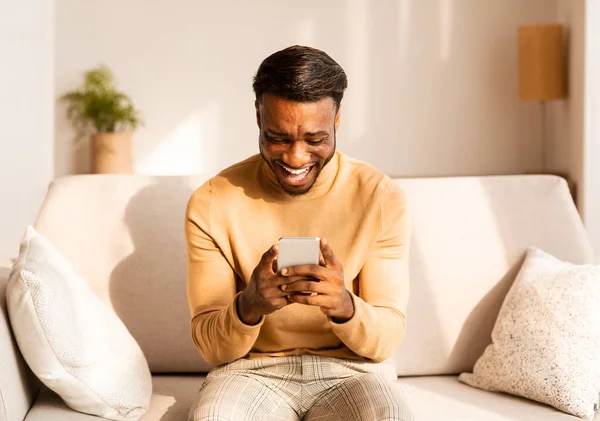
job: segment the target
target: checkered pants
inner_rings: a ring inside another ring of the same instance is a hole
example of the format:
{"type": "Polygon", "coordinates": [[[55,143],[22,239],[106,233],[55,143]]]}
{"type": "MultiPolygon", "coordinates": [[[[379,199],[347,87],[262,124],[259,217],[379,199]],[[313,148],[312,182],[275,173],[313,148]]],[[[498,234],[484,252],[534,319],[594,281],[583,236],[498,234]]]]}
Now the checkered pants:
{"type": "Polygon", "coordinates": [[[239,421],[250,420],[263,421],[280,420],[341,421],[414,420],[411,413],[396,382],[397,378],[394,366],[387,363],[373,363],[307,355],[257,359],[253,360],[241,359],[215,369],[209,373],[190,411],[189,421],[239,421]]]}

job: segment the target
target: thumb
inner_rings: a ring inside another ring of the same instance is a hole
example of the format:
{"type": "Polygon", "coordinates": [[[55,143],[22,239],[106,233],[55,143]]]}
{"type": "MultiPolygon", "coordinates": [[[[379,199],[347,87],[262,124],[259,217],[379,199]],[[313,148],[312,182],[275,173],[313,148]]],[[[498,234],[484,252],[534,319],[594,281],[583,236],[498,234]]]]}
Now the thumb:
{"type": "Polygon", "coordinates": [[[264,253],[261,259],[261,264],[267,268],[274,273],[276,272],[275,264],[278,256],[279,248],[278,244],[275,244],[264,253]]]}
{"type": "Polygon", "coordinates": [[[336,259],[335,255],[332,250],[327,241],[326,238],[321,238],[320,243],[321,253],[324,265],[325,266],[335,265],[336,259]]]}

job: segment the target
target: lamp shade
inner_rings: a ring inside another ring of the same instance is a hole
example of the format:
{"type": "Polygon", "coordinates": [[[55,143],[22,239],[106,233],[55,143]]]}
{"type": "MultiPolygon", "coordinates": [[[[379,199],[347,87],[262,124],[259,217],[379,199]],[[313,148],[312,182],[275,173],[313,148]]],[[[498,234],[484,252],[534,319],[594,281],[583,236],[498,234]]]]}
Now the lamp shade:
{"type": "Polygon", "coordinates": [[[534,26],[523,26],[519,28],[519,95],[521,100],[528,101],[543,101],[566,98],[565,57],[563,46],[563,33],[561,25],[536,25],[534,26]]]}

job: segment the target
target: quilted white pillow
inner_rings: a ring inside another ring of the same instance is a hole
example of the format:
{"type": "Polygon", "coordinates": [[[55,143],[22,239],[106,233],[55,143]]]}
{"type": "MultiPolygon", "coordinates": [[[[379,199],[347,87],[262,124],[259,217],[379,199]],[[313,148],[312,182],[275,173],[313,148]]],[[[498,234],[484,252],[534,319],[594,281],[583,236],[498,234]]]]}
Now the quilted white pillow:
{"type": "Polygon", "coordinates": [[[29,226],[20,247],[20,254],[11,272],[6,294],[8,310],[13,331],[21,352],[31,369],[44,384],[59,395],[71,409],[115,420],[138,420],[146,411],[150,402],[152,385],[151,376],[146,360],[138,344],[115,313],[97,298],[87,283],[80,277],[62,254],[44,237],[29,226]]]}
{"type": "Polygon", "coordinates": [[[530,248],[522,267],[502,306],[492,333],[492,342],[474,366],[474,373],[461,373],[459,380],[474,387],[517,395],[553,406],[562,411],[587,419],[593,419],[598,406],[600,387],[600,265],[574,265],[560,260],[536,248],[530,248]]]}

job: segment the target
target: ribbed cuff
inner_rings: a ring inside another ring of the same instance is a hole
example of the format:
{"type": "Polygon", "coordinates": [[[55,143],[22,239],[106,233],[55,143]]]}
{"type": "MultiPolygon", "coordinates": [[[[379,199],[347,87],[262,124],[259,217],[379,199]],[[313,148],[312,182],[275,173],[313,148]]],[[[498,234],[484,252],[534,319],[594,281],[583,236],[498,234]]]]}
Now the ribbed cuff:
{"type": "Polygon", "coordinates": [[[264,322],[265,316],[261,316],[258,322],[253,325],[249,325],[243,322],[240,318],[237,311],[237,301],[242,292],[238,292],[235,296],[231,305],[229,309],[229,315],[232,321],[233,327],[243,334],[254,334],[258,330],[260,330],[260,328],[264,322]]]}

